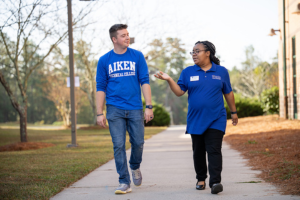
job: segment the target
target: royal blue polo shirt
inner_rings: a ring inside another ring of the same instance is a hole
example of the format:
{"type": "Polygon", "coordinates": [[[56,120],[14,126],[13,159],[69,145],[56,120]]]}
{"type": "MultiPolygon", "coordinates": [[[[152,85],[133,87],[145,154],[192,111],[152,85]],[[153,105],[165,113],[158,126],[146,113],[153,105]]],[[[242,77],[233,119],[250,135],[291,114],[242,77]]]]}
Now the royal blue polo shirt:
{"type": "Polygon", "coordinates": [[[228,70],[224,67],[217,65],[212,62],[212,68],[206,71],[206,72],[197,65],[190,66],[186,68],[182,71],[179,79],[177,83],[180,87],[182,91],[188,91],[188,105],[187,124],[187,128],[186,133],[200,135],[204,133],[209,128],[223,131],[225,133],[226,126],[227,120],[226,110],[224,106],[223,94],[229,94],[232,90],[228,70]]]}
{"type": "Polygon", "coordinates": [[[141,96],[141,86],[144,84],[149,84],[149,73],[146,61],[142,53],[142,52],[129,48],[127,50],[124,54],[117,54],[112,50],[100,57],[97,67],[96,81],[96,85],[97,91],[102,91],[106,93],[106,105],[112,105],[123,110],[132,110],[143,109],[143,106],[141,96]]]}

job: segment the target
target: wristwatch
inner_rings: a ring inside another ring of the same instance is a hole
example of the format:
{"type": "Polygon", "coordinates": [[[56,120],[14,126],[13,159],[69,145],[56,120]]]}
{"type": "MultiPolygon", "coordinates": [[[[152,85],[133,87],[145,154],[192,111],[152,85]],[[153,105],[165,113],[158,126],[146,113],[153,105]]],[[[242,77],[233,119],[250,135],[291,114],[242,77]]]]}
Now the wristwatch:
{"type": "Polygon", "coordinates": [[[146,108],[151,109],[154,107],[151,105],[146,105],[146,108]]]}
{"type": "Polygon", "coordinates": [[[232,114],[237,114],[237,111],[233,112],[230,113],[232,114]]]}

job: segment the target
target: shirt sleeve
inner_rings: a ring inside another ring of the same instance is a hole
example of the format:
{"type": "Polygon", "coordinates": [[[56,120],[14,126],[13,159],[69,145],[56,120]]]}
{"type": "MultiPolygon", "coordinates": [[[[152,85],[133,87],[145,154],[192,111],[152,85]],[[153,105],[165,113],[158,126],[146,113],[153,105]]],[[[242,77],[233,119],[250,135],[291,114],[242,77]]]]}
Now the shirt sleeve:
{"type": "Polygon", "coordinates": [[[138,66],[139,67],[137,71],[138,75],[138,79],[140,84],[142,85],[145,84],[150,84],[149,81],[149,73],[147,64],[143,54],[141,52],[140,55],[138,66]]]}
{"type": "Polygon", "coordinates": [[[177,83],[180,87],[182,91],[186,92],[188,88],[186,81],[185,74],[184,76],[184,71],[182,71],[179,79],[177,82],[177,83]]]}
{"type": "Polygon", "coordinates": [[[223,94],[227,94],[231,92],[232,91],[232,87],[231,86],[229,74],[227,69],[225,67],[225,74],[223,78],[223,86],[222,90],[223,94]]]}
{"type": "Polygon", "coordinates": [[[96,85],[97,91],[101,91],[106,92],[106,89],[108,80],[108,76],[106,70],[105,64],[103,62],[103,58],[100,58],[97,65],[96,81],[96,85]]]}

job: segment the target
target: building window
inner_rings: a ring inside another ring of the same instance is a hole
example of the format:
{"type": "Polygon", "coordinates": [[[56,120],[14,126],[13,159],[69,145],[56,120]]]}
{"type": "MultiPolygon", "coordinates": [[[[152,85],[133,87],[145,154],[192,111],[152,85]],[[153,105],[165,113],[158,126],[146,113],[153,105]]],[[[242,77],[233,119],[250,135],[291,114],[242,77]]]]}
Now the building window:
{"type": "Polygon", "coordinates": [[[295,35],[292,39],[292,59],[293,75],[293,100],[294,110],[293,108],[294,112],[294,119],[297,119],[298,118],[297,113],[297,84],[296,79],[297,81],[296,66],[296,48],[295,35]]]}

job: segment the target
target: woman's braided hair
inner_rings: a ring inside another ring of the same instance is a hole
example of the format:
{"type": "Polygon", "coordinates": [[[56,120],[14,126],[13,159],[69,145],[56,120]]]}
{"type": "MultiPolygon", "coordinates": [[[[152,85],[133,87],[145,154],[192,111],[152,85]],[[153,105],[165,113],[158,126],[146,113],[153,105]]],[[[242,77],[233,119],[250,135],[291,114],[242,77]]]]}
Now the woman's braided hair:
{"type": "Polygon", "coordinates": [[[199,41],[195,43],[195,45],[199,44],[203,44],[205,48],[205,51],[210,51],[210,61],[214,62],[215,64],[220,65],[220,60],[215,56],[216,50],[215,45],[208,41],[199,41]]]}

